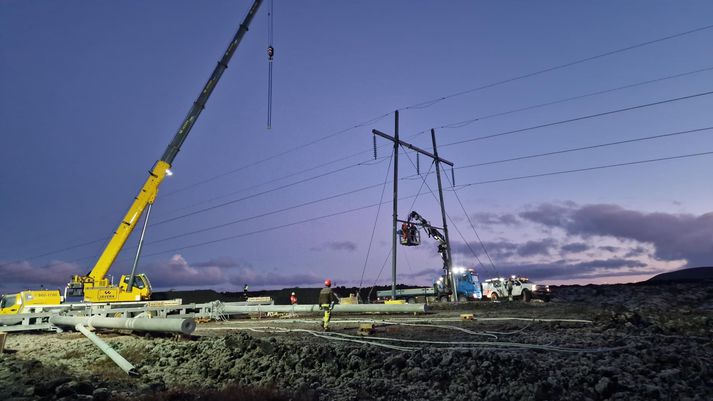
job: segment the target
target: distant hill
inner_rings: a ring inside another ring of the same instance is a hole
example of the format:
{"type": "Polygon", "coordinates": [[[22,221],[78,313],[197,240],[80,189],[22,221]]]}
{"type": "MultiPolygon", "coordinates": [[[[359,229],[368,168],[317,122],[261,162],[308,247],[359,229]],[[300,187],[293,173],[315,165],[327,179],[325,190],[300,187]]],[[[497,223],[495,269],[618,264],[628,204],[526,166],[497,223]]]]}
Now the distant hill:
{"type": "Polygon", "coordinates": [[[695,268],[689,268],[660,274],[651,278],[646,282],[661,282],[684,281],[713,281],[713,267],[697,267],[695,268]]]}

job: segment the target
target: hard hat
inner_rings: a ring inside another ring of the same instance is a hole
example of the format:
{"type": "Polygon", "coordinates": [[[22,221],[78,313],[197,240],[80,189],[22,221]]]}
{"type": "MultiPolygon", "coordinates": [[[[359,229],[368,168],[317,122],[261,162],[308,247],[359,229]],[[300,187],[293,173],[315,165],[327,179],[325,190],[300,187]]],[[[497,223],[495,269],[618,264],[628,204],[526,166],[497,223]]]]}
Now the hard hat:
{"type": "Polygon", "coordinates": [[[295,294],[295,292],[293,292],[290,294],[294,296],[295,294]]]}
{"type": "Polygon", "coordinates": [[[330,281],[332,280],[329,279],[325,280],[324,285],[327,287],[331,287],[332,282],[330,281]]]}

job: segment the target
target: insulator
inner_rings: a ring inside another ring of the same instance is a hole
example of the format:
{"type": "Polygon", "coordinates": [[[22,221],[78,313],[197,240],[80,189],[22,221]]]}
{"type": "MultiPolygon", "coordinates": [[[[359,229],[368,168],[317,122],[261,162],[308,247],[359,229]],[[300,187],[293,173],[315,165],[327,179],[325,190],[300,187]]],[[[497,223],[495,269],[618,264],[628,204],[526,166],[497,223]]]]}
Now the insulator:
{"type": "Polygon", "coordinates": [[[420,162],[419,153],[416,153],[416,164],[417,174],[420,175],[420,162]]]}
{"type": "Polygon", "coordinates": [[[376,137],[377,136],[373,135],[373,148],[374,160],[378,159],[377,158],[377,148],[376,137]]]}
{"type": "Polygon", "coordinates": [[[452,182],[452,184],[455,188],[455,181],[454,170],[455,169],[451,168],[452,182]]]}

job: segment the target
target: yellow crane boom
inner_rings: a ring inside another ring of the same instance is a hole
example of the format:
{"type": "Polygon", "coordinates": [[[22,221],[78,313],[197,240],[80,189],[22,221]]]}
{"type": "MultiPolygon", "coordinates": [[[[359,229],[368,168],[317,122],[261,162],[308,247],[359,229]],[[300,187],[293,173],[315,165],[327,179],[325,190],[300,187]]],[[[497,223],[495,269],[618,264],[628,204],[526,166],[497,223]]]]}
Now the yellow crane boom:
{"type": "Polygon", "coordinates": [[[141,273],[134,277],[122,276],[118,286],[112,285],[106,277],[111,267],[147,206],[152,205],[156,198],[160,184],[169,172],[172,164],[183,143],[200,114],[246,32],[262,1],[255,0],[225,52],[185,118],[161,159],[157,161],[150,172],[149,176],[96,263],[88,275],[82,276],[76,275],[68,285],[66,294],[70,296],[84,295],[85,302],[98,302],[129,301],[148,299],[151,293],[151,287],[147,277],[141,273]],[[135,285],[129,286],[130,281],[134,281],[135,285]]]}

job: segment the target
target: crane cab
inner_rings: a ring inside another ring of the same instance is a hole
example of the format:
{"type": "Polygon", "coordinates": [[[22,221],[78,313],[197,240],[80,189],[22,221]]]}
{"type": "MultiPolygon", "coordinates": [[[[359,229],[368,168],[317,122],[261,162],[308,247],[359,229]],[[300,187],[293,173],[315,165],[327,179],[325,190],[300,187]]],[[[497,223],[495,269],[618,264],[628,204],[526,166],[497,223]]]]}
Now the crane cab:
{"type": "Polygon", "coordinates": [[[400,241],[401,245],[406,246],[417,246],[421,244],[420,233],[417,226],[413,224],[409,223],[403,223],[400,232],[399,230],[400,237],[400,241]]]}
{"type": "MultiPolygon", "coordinates": [[[[147,300],[150,298],[152,291],[150,282],[145,274],[135,274],[131,291],[128,290],[128,284],[130,275],[122,275],[118,285],[113,285],[106,279],[100,281],[95,283],[89,282],[85,282],[82,287],[76,286],[74,287],[81,289],[84,297],[84,302],[109,302],[136,301],[147,300]]],[[[73,292],[75,296],[80,294],[73,292]]]]}

